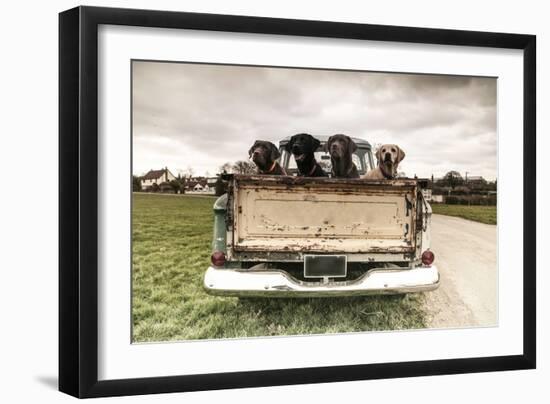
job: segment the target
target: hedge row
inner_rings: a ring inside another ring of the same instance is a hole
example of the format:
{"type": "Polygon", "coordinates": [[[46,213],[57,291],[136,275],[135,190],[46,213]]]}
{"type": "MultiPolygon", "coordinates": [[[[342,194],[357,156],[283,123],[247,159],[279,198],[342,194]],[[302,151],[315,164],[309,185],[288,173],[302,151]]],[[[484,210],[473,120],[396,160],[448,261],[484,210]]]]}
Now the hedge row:
{"type": "Polygon", "coordinates": [[[497,198],[496,195],[485,196],[477,195],[471,196],[448,196],[444,198],[445,204],[456,205],[477,205],[496,206],[497,202],[497,198]]]}

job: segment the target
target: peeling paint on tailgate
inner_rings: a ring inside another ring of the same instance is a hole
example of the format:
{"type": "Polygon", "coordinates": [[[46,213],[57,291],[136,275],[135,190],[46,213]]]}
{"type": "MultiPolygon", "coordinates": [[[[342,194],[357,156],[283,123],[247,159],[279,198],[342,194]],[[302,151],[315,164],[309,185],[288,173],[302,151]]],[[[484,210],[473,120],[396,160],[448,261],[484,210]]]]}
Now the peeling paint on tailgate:
{"type": "Polygon", "coordinates": [[[412,180],[370,181],[361,180],[282,177],[236,176],[233,181],[231,202],[233,209],[233,248],[237,251],[252,251],[289,252],[294,251],[356,253],[383,252],[402,253],[415,251],[416,202],[417,182],[412,180]]]}

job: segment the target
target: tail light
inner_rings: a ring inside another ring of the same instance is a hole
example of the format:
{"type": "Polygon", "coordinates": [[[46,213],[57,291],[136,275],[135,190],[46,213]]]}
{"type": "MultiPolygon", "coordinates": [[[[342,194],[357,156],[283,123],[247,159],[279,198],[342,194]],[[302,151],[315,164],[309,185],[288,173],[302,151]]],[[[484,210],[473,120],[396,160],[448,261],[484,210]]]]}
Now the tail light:
{"type": "Polygon", "coordinates": [[[211,257],[211,261],[213,265],[217,267],[221,267],[224,266],[226,258],[225,255],[225,253],[220,251],[216,251],[212,253],[211,257]]]}
{"type": "Polygon", "coordinates": [[[422,253],[421,260],[424,265],[429,266],[432,264],[435,258],[434,253],[429,250],[427,250],[422,253]]]}

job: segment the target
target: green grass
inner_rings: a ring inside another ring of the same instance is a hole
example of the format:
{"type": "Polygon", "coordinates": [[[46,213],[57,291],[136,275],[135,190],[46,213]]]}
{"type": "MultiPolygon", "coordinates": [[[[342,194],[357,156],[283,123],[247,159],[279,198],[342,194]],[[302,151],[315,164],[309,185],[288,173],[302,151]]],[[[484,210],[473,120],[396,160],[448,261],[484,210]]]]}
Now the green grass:
{"type": "Polygon", "coordinates": [[[404,298],[388,296],[312,299],[243,299],[211,296],[205,293],[202,287],[202,277],[209,263],[213,219],[212,208],[214,198],[190,196],[176,196],[152,194],[133,194],[133,309],[133,342],[285,335],[336,333],[358,331],[421,328],[426,326],[425,314],[422,308],[423,294],[408,295],[404,298]]]}
{"type": "Polygon", "coordinates": [[[496,206],[458,205],[436,204],[432,204],[433,213],[451,216],[454,216],[466,219],[483,223],[497,225],[497,215],[496,206]]]}

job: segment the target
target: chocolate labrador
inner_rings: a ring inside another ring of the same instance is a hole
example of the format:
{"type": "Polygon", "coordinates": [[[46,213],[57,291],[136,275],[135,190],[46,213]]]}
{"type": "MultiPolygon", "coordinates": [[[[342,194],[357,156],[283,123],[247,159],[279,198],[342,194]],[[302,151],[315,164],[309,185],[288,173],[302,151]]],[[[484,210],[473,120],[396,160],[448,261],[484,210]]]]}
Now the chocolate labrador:
{"type": "Polygon", "coordinates": [[[336,134],[329,138],[326,145],[326,151],[330,154],[332,166],[332,177],[339,178],[359,178],[359,174],[356,166],[352,160],[352,154],[357,150],[357,146],[353,140],[349,136],[342,134],[336,134]]]}
{"type": "Polygon", "coordinates": [[[287,175],[284,169],[279,164],[277,160],[280,156],[278,148],[272,143],[268,141],[256,140],[255,142],[249,151],[249,156],[258,168],[258,174],[265,175],[287,175]]]}
{"type": "Polygon", "coordinates": [[[301,133],[292,136],[285,147],[288,152],[292,153],[296,162],[298,169],[298,175],[306,177],[327,177],[327,175],[319,164],[315,159],[314,153],[320,145],[320,141],[309,134],[301,133]]]}
{"type": "Polygon", "coordinates": [[[385,144],[380,146],[376,153],[376,157],[378,161],[378,167],[370,171],[361,178],[368,179],[382,180],[385,179],[392,179],[396,177],[398,165],[404,159],[405,155],[404,151],[398,146],[394,144],[385,144]]]}

